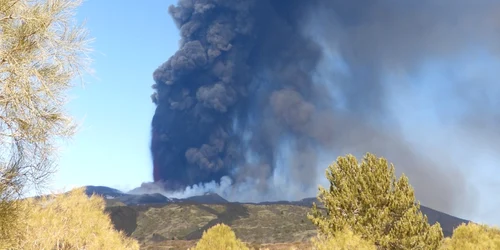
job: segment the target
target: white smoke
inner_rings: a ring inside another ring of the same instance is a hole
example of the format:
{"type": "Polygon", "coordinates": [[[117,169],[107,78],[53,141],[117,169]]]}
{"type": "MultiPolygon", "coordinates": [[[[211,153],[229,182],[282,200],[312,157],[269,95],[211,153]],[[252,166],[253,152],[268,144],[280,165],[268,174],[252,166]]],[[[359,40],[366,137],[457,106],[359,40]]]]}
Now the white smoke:
{"type": "Polygon", "coordinates": [[[128,194],[140,195],[145,194],[152,194],[156,193],[160,194],[169,198],[173,198],[182,199],[194,196],[198,196],[203,195],[207,193],[216,193],[224,197],[225,192],[232,185],[232,181],[229,177],[225,176],[221,178],[220,183],[213,181],[206,183],[202,183],[187,187],[183,190],[177,191],[166,191],[161,183],[153,183],[155,182],[148,183],[144,183],[139,187],[129,191],[128,194]]]}

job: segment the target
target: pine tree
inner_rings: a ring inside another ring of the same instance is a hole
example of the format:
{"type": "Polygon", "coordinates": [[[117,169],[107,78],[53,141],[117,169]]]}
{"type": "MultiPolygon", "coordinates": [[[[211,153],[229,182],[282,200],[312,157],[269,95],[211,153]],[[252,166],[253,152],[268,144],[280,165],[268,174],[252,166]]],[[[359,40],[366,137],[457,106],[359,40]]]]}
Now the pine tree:
{"type": "Polygon", "coordinates": [[[437,249],[440,245],[443,235],[439,222],[432,226],[428,225],[427,218],[419,211],[419,203],[415,202],[414,190],[410,185],[407,177],[403,175],[396,180],[394,166],[382,158],[377,158],[374,154],[367,153],[360,165],[354,156],[339,157],[335,163],[329,166],[325,174],[330,184],[330,189],[319,188],[318,200],[324,205],[327,213],[314,204],[311,212],[308,216],[317,227],[321,235],[333,236],[348,227],[356,234],[367,240],[374,242],[377,247],[384,249],[437,249]]]}

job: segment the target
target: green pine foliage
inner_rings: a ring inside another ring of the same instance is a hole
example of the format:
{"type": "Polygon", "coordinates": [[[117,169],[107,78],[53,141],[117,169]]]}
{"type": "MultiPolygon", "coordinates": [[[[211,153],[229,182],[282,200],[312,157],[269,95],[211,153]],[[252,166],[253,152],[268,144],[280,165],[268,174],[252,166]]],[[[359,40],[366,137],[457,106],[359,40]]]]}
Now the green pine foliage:
{"type": "Polygon", "coordinates": [[[321,235],[334,236],[345,228],[349,228],[356,234],[366,240],[374,242],[376,246],[382,249],[436,249],[440,246],[443,235],[441,228],[438,223],[432,226],[428,225],[427,218],[419,210],[419,205],[415,200],[413,189],[404,175],[396,180],[394,166],[389,164],[384,158],[377,158],[374,154],[367,153],[360,164],[353,155],[338,158],[334,164],[329,166],[326,172],[326,176],[330,183],[329,190],[320,186],[318,199],[326,207],[326,214],[315,203],[311,212],[308,216],[317,227],[321,235]]]}

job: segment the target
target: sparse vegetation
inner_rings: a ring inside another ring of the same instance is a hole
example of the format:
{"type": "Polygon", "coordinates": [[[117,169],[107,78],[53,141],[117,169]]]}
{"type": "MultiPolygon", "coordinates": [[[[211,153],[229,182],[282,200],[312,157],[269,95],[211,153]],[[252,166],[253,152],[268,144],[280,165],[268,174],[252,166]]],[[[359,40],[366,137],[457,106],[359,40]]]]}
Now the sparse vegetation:
{"type": "Polygon", "coordinates": [[[318,228],[320,234],[329,237],[333,237],[347,227],[365,240],[373,241],[377,247],[384,249],[437,249],[441,242],[443,235],[439,222],[431,227],[428,223],[427,218],[419,210],[419,204],[415,202],[414,192],[408,181],[407,177],[403,175],[396,181],[394,166],[389,164],[384,158],[378,158],[374,155],[367,153],[360,164],[354,156],[339,157],[335,163],[329,166],[326,172],[326,176],[330,183],[329,190],[320,186],[318,198],[327,210],[326,214],[314,204],[309,218],[318,228]]]}
{"type": "Polygon", "coordinates": [[[227,204],[223,205],[197,204],[167,204],[152,206],[131,206],[111,207],[107,209],[118,229],[123,230],[133,237],[141,241],[142,245],[158,245],[160,237],[164,240],[199,240],[205,230],[219,223],[230,225],[236,236],[246,242],[251,242],[255,244],[263,244],[296,242],[304,242],[316,235],[315,226],[308,220],[306,215],[310,208],[303,206],[277,205],[227,204]],[[284,218],[278,211],[286,209],[289,213],[284,218]],[[300,223],[303,219],[306,223],[300,223]]]}

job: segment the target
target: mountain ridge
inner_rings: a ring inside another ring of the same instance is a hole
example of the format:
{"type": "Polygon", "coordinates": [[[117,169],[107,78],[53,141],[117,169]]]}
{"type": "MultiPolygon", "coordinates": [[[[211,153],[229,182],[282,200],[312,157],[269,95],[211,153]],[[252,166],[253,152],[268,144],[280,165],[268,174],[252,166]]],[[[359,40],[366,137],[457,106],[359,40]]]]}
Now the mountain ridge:
{"type": "MultiPolygon", "coordinates": [[[[204,194],[180,199],[167,197],[159,193],[147,194],[136,193],[132,194],[104,186],[85,186],[86,194],[102,196],[106,202],[105,211],[109,214],[114,227],[139,241],[142,249],[186,249],[194,246],[195,242],[200,239],[204,231],[221,222],[232,227],[237,237],[248,243],[266,247],[275,245],[308,244],[310,238],[317,234],[316,228],[307,217],[313,202],[319,203],[315,197],[306,198],[296,201],[271,201],[254,203],[250,202],[231,202],[217,194],[208,192],[204,194]]],[[[421,212],[426,215],[430,224],[440,223],[445,237],[450,237],[457,226],[468,221],[424,206],[420,206],[421,212]]]]}
{"type": "MultiPolygon", "coordinates": [[[[304,198],[297,201],[276,201],[254,202],[232,202],[227,200],[215,193],[208,192],[202,195],[191,196],[183,199],[171,198],[165,196],[159,193],[149,194],[130,194],[116,189],[103,186],[85,186],[86,194],[90,195],[94,194],[102,196],[107,202],[109,208],[116,205],[136,207],[137,206],[160,206],[171,204],[184,204],[223,205],[232,204],[249,205],[264,206],[283,205],[307,207],[311,207],[314,202],[319,203],[315,197],[304,198]]],[[[441,212],[431,208],[421,205],[421,210],[423,214],[427,216],[429,223],[432,224],[439,222],[443,230],[444,236],[451,236],[453,229],[462,223],[467,223],[470,221],[456,217],[446,213],[441,212]]]]}

